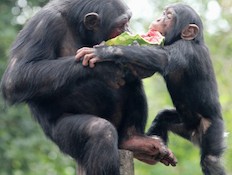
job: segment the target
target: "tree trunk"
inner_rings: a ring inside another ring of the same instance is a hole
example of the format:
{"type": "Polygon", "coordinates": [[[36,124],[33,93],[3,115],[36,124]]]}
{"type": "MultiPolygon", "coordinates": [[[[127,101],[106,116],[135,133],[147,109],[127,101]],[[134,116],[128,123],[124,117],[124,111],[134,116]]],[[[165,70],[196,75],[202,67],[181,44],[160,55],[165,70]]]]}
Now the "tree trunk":
{"type": "Polygon", "coordinates": [[[119,150],[120,158],[120,175],[134,175],[134,166],[133,157],[133,153],[127,150],[119,150]]]}
{"type": "MultiPolygon", "coordinates": [[[[119,150],[120,162],[120,175],[134,175],[134,169],[133,154],[132,152],[125,150],[119,150]]],[[[86,175],[85,170],[79,165],[78,164],[77,175],[86,175]]]]}

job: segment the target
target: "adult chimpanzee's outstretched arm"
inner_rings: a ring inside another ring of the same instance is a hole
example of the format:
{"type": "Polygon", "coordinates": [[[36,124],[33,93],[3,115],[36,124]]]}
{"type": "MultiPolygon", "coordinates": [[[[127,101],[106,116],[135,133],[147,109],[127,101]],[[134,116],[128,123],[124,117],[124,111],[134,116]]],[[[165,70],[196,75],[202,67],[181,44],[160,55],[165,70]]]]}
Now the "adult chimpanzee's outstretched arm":
{"type": "Polygon", "coordinates": [[[131,68],[137,76],[141,78],[145,78],[150,76],[154,74],[155,72],[159,72],[162,74],[165,68],[168,63],[168,54],[166,50],[162,47],[158,46],[112,46],[114,47],[108,46],[110,47],[100,46],[102,47],[88,48],[83,48],[77,51],[77,55],[76,56],[77,60],[83,60],[83,65],[87,65],[89,64],[93,67],[96,62],[103,61],[114,61],[117,63],[122,64],[131,68]]]}

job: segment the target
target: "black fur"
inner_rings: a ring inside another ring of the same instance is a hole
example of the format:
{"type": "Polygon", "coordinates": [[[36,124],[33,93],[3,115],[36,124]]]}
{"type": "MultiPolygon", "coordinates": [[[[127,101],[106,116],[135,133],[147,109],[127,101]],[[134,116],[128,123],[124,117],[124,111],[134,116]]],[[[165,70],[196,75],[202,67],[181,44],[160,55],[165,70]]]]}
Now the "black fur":
{"type": "Polygon", "coordinates": [[[168,140],[168,131],[171,131],[199,145],[201,152],[201,163],[202,169],[205,175],[226,175],[223,167],[220,163],[220,158],[225,148],[224,141],[224,127],[219,100],[216,80],[208,49],[204,42],[203,33],[203,26],[200,18],[192,8],[186,5],[181,4],[177,4],[169,7],[175,11],[175,23],[170,31],[165,37],[166,39],[164,47],[156,46],[128,46],[102,47],[96,48],[96,55],[100,58],[108,60],[112,60],[118,63],[123,64],[133,71],[135,75],[141,78],[149,77],[157,71],[163,76],[174,105],[176,109],[168,110],[164,110],[157,115],[150,128],[147,135],[160,135],[166,143],[168,140]],[[199,28],[199,33],[195,39],[189,41],[181,38],[181,31],[189,24],[196,24],[199,28]]]}
{"type": "Polygon", "coordinates": [[[11,104],[26,102],[29,106],[33,114],[40,124],[47,136],[56,143],[63,152],[68,154],[74,158],[78,163],[84,167],[87,175],[119,175],[119,163],[118,146],[124,138],[128,137],[128,128],[135,128],[136,134],[143,134],[147,116],[147,109],[146,98],[144,94],[141,80],[137,77],[131,76],[124,77],[125,73],[122,67],[111,62],[100,65],[93,69],[83,66],[75,60],[76,50],[84,46],[93,46],[108,38],[118,18],[123,15],[129,19],[131,15],[127,7],[119,0],[57,0],[49,3],[28,22],[19,34],[12,47],[11,51],[9,64],[3,76],[1,84],[1,88],[4,98],[11,104]],[[100,30],[94,31],[86,29],[83,23],[85,15],[91,12],[98,13],[101,20],[100,25],[100,30]],[[118,82],[122,77],[128,82],[122,87],[118,87],[118,82]]]}

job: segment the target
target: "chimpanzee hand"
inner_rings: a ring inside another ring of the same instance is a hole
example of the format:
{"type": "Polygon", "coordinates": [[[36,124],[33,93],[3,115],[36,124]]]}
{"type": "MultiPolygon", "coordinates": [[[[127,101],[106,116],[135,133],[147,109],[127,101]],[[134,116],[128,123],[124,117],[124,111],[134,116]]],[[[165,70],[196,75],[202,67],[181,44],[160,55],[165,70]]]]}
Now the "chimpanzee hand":
{"type": "MultiPolygon", "coordinates": [[[[124,86],[125,82],[124,77],[125,79],[125,72],[122,70],[124,69],[119,66],[121,65],[116,66],[113,64],[108,64],[107,67],[99,67],[99,69],[102,70],[98,72],[103,72],[105,73],[98,77],[100,77],[111,87],[115,89],[117,89],[121,87],[122,86],[124,86]]],[[[90,68],[94,68],[96,62],[101,62],[101,59],[96,56],[94,52],[95,52],[95,48],[92,48],[84,47],[75,52],[77,53],[75,57],[77,61],[82,61],[83,66],[89,66],[90,68]]],[[[96,67],[95,69],[97,73],[98,71],[98,67],[96,67]]],[[[96,45],[96,47],[103,45],[101,43],[100,45],[96,45]]],[[[105,63],[107,64],[106,61],[105,63]]]]}
{"type": "Polygon", "coordinates": [[[158,163],[156,162],[160,162],[167,166],[172,165],[172,166],[176,166],[177,162],[177,160],[172,152],[166,147],[161,139],[157,137],[134,136],[124,141],[120,146],[120,148],[132,151],[134,153],[134,157],[138,159],[139,160],[152,165],[158,163]]]}
{"type": "Polygon", "coordinates": [[[92,48],[84,47],[82,48],[78,50],[77,49],[76,55],[75,57],[77,61],[81,61],[82,60],[83,67],[84,66],[88,66],[92,68],[95,67],[95,63],[98,62],[100,62],[101,59],[96,56],[95,52],[95,48],[92,48]]]}

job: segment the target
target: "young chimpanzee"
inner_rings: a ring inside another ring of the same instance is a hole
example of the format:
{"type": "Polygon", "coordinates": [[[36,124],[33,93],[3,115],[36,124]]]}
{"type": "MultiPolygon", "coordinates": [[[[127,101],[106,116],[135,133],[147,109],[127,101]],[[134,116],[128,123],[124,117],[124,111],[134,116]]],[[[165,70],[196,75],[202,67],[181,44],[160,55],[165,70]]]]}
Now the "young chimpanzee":
{"type": "Polygon", "coordinates": [[[166,143],[168,140],[168,130],[189,140],[195,144],[199,145],[201,153],[201,163],[202,169],[205,175],[225,175],[224,169],[220,162],[220,158],[225,148],[223,137],[224,131],[224,127],[218,95],[217,85],[213,68],[208,50],[204,42],[202,21],[195,11],[189,6],[182,4],[177,4],[169,6],[165,9],[162,16],[151,24],[151,28],[160,32],[165,38],[165,42],[163,47],[157,46],[123,46],[88,48],[79,49],[76,56],[77,60],[83,59],[83,65],[94,64],[97,62],[113,61],[126,67],[137,76],[142,78],[151,76],[153,73],[158,72],[163,76],[174,105],[175,109],[167,109],[162,111],[157,115],[148,131],[147,135],[159,135],[166,143]]]}
{"type": "Polygon", "coordinates": [[[56,143],[63,152],[68,154],[74,158],[82,167],[86,171],[86,175],[119,175],[119,163],[118,146],[123,149],[127,149],[133,151],[136,158],[148,163],[153,164],[158,160],[167,165],[171,164],[176,165],[176,159],[169,150],[163,145],[161,141],[145,135],[144,131],[147,115],[147,106],[141,80],[136,77],[122,77],[124,74],[122,67],[111,62],[104,64],[93,70],[89,68],[83,67],[81,63],[77,63],[75,57],[76,50],[82,47],[87,46],[91,47],[103,41],[114,37],[125,31],[131,15],[129,8],[120,0],[56,0],[49,3],[28,22],[19,34],[15,42],[12,47],[9,64],[2,78],[2,90],[4,98],[11,104],[25,102],[28,104],[33,114],[40,124],[47,136],[56,143]],[[123,86],[125,79],[128,83],[123,86]]]}

